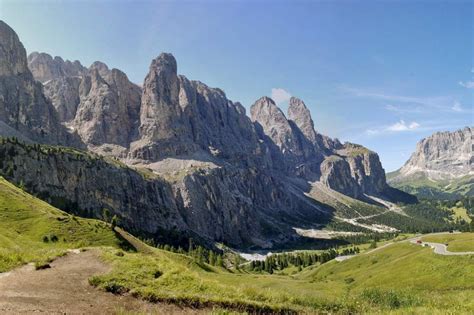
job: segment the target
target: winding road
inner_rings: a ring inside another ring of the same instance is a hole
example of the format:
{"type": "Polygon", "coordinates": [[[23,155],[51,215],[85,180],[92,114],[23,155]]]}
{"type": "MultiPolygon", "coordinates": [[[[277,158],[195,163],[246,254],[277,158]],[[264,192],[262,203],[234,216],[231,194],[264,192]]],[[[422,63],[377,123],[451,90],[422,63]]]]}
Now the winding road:
{"type": "Polygon", "coordinates": [[[429,246],[433,249],[435,254],[446,255],[474,255],[474,251],[460,252],[452,252],[448,250],[446,245],[444,244],[439,243],[427,242],[418,243],[416,242],[421,241],[421,237],[417,237],[410,240],[410,244],[411,243],[423,246],[425,244],[429,246]]]}
{"type": "Polygon", "coordinates": [[[371,250],[360,254],[354,255],[339,256],[334,259],[340,262],[355,257],[359,255],[368,254],[381,249],[392,245],[397,243],[408,242],[413,244],[422,246],[427,245],[433,249],[435,254],[452,256],[451,255],[461,256],[464,255],[474,255],[474,251],[460,252],[452,252],[448,250],[446,245],[441,243],[425,242],[422,241],[421,238],[431,235],[436,235],[449,234],[451,233],[432,233],[430,234],[418,235],[414,237],[404,240],[391,242],[384,245],[371,250]]]}

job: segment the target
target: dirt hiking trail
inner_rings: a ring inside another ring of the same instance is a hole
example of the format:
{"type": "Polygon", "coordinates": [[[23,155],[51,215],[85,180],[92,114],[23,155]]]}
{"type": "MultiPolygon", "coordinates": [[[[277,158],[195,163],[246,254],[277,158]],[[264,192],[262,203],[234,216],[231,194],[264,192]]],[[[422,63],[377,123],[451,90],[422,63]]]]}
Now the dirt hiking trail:
{"type": "Polygon", "coordinates": [[[88,280],[91,276],[108,272],[110,268],[101,261],[97,250],[88,250],[84,252],[72,252],[67,255],[56,260],[50,264],[52,268],[36,271],[32,265],[27,265],[4,274],[0,274],[0,314],[104,314],[204,314],[210,310],[197,310],[165,304],[153,304],[132,297],[128,295],[121,296],[101,291],[89,285],[88,280]]]}

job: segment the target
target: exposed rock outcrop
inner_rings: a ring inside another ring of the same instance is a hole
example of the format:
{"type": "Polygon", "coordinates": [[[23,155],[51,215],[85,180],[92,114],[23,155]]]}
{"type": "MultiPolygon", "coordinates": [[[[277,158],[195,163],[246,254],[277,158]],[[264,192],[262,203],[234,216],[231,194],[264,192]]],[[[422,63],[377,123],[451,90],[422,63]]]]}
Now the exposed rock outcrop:
{"type": "Polygon", "coordinates": [[[296,98],[291,98],[288,114],[291,120],[287,119],[283,113],[270,98],[265,97],[258,100],[251,108],[251,114],[252,120],[261,126],[264,134],[277,146],[290,173],[312,181],[319,180],[332,189],[355,198],[362,198],[364,194],[382,195],[386,189],[385,174],[377,154],[361,146],[349,143],[343,145],[337,140],[318,134],[314,129],[314,124],[309,111],[303,101],[296,98]]]}
{"type": "Polygon", "coordinates": [[[288,118],[295,123],[304,135],[315,147],[317,151],[324,155],[330,154],[331,150],[340,149],[343,145],[336,139],[331,139],[331,138],[316,132],[311,114],[309,110],[303,101],[295,97],[291,97],[289,102],[288,113],[288,118]]]}
{"type": "Polygon", "coordinates": [[[473,132],[473,128],[469,127],[464,128],[453,132],[438,132],[422,140],[417,144],[416,149],[409,159],[399,171],[399,181],[404,177],[409,177],[421,172],[428,178],[432,180],[439,180],[455,178],[470,175],[474,175],[474,159],[472,143],[473,132]]]}
{"type": "Polygon", "coordinates": [[[92,145],[113,144],[128,147],[130,142],[137,137],[137,130],[139,122],[139,118],[141,91],[139,87],[130,82],[125,74],[119,70],[115,69],[109,70],[105,64],[99,63],[94,63],[83,77],[79,88],[80,98],[74,120],[72,124],[78,132],[85,143],[92,145]]]}
{"type": "Polygon", "coordinates": [[[54,58],[48,54],[44,53],[32,52],[28,57],[28,67],[32,73],[35,79],[42,83],[46,83],[47,81],[52,80],[68,77],[81,76],[87,69],[77,60],[73,62],[68,60],[64,61],[61,57],[56,56],[54,58]]]}
{"type": "Polygon", "coordinates": [[[125,74],[116,68],[111,70],[104,63],[96,61],[88,69],[82,66],[79,61],[71,62],[58,57],[53,58],[48,54],[34,52],[28,58],[29,66],[36,80],[43,82],[45,93],[55,107],[61,122],[65,123],[79,134],[83,142],[93,149],[105,144],[116,145],[127,149],[130,142],[136,138],[138,133],[139,117],[141,98],[141,89],[136,85],[130,82],[125,74]]]}
{"type": "Polygon", "coordinates": [[[0,20],[0,119],[7,125],[32,140],[47,143],[81,146],[78,140],[74,135],[69,134],[65,128],[61,125],[55,110],[51,104],[46,98],[43,93],[41,83],[35,81],[27,65],[27,61],[26,52],[17,35],[9,26],[0,20]]]}
{"type": "MultiPolygon", "coordinates": [[[[51,203],[69,212],[92,217],[101,217],[101,209],[107,208],[120,217],[121,224],[131,231],[159,238],[165,235],[176,237],[199,237],[207,241],[223,241],[230,245],[240,247],[252,245],[267,248],[290,241],[298,237],[292,226],[306,226],[327,220],[330,215],[318,206],[311,203],[301,191],[297,193],[291,185],[265,173],[257,173],[253,168],[246,169],[233,167],[196,170],[177,179],[174,184],[155,176],[146,176],[113,160],[70,149],[43,147],[36,145],[27,145],[14,141],[2,139],[0,143],[0,173],[9,180],[18,184],[21,182],[30,192],[51,203]]],[[[172,239],[166,241],[178,241],[172,239]]]]}

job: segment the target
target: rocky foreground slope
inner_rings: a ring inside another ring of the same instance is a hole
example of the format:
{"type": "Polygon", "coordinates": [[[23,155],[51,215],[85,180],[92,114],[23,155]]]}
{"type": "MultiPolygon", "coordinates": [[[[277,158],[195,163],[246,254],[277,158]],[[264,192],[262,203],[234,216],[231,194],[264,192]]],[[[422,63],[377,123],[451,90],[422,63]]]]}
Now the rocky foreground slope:
{"type": "Polygon", "coordinates": [[[404,166],[397,171],[389,174],[389,183],[397,187],[401,187],[413,192],[422,191],[433,194],[437,189],[441,192],[452,192],[456,194],[465,194],[474,196],[474,166],[473,144],[472,140],[473,134],[473,127],[467,127],[453,132],[438,132],[418,142],[416,149],[404,166]]]}
{"type": "Polygon", "coordinates": [[[0,126],[3,136],[19,136],[24,141],[84,148],[93,153],[87,154],[69,150],[4,141],[1,148],[4,159],[2,166],[4,175],[51,202],[60,201],[77,211],[100,218],[101,209],[106,207],[119,216],[126,227],[153,237],[163,235],[163,231],[176,231],[181,235],[194,235],[210,241],[223,241],[236,246],[270,247],[293,240],[296,236],[293,227],[318,227],[332,219],[331,209],[307,196],[311,182],[319,182],[329,188],[358,199],[371,195],[388,199],[397,196],[386,184],[385,175],[377,154],[359,145],[339,142],[316,132],[310,113],[302,100],[293,97],[286,116],[269,97],[263,97],[252,105],[249,119],[242,104],[228,100],[224,92],[177,74],[177,62],[171,54],[162,54],[152,61],[142,88],[130,82],[124,73],[97,61],[87,69],[79,61],[71,62],[42,53],[32,53],[27,59],[25,50],[14,31],[4,23],[0,22],[0,126]]]}

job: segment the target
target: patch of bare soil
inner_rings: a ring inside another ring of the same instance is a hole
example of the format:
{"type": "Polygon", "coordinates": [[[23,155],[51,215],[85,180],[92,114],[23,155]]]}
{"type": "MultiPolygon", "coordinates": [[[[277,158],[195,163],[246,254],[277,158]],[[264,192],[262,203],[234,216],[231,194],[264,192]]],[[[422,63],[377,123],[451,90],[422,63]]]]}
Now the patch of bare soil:
{"type": "Polygon", "coordinates": [[[146,314],[193,314],[208,313],[204,310],[197,310],[165,304],[153,304],[135,298],[129,295],[115,295],[101,291],[89,285],[88,280],[91,276],[108,272],[110,268],[99,259],[97,250],[90,250],[78,253],[71,252],[66,256],[58,259],[50,264],[51,268],[42,270],[34,270],[34,266],[28,265],[0,275],[0,314],[29,314],[33,313],[54,314],[115,314],[119,313],[146,314]]]}

